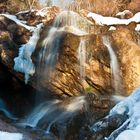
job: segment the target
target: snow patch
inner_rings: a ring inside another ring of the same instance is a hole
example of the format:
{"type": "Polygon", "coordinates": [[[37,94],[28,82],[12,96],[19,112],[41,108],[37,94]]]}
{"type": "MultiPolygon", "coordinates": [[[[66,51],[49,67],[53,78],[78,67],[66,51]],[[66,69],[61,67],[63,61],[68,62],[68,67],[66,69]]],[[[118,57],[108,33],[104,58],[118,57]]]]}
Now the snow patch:
{"type": "Polygon", "coordinates": [[[132,14],[129,10],[125,10],[122,12],[120,12],[115,15],[117,16],[121,16],[121,18],[125,18],[123,17],[128,14],[132,14]]]}
{"type": "Polygon", "coordinates": [[[3,16],[13,21],[20,26],[24,27],[25,28],[30,31],[32,31],[36,28],[35,27],[26,25],[26,21],[24,21],[17,19],[17,17],[13,15],[7,14],[0,14],[0,16],[3,16]]]}
{"type": "Polygon", "coordinates": [[[106,25],[127,25],[132,22],[136,22],[136,23],[140,22],[140,12],[136,13],[132,18],[128,19],[121,19],[113,17],[107,17],[94,13],[90,12],[89,14],[88,12],[88,17],[92,17],[93,19],[94,21],[95,19],[96,24],[103,25],[101,26],[106,25]]]}
{"type": "Polygon", "coordinates": [[[49,7],[46,8],[46,7],[42,9],[37,11],[36,15],[38,16],[45,17],[48,13],[48,9],[49,7]]]}
{"type": "Polygon", "coordinates": [[[136,31],[140,31],[140,24],[137,24],[136,28],[135,29],[136,31]]]}
{"type": "Polygon", "coordinates": [[[23,135],[19,133],[14,133],[4,132],[0,131],[0,140],[22,140],[23,139],[23,135]]]}
{"type": "Polygon", "coordinates": [[[32,62],[31,56],[34,51],[38,41],[40,37],[40,32],[43,25],[42,23],[38,25],[37,26],[33,33],[32,38],[31,36],[27,44],[25,44],[21,45],[21,48],[19,50],[19,56],[14,59],[15,64],[14,66],[14,70],[19,71],[17,72],[21,72],[25,74],[25,83],[27,83],[29,78],[29,75],[33,75],[35,72],[35,68],[33,63],[32,62]]]}
{"type": "Polygon", "coordinates": [[[35,12],[37,10],[32,9],[30,10],[21,11],[17,13],[16,14],[16,15],[25,14],[29,13],[30,12],[35,12]]]}
{"type": "Polygon", "coordinates": [[[109,31],[113,31],[116,30],[116,27],[112,26],[109,28],[109,31]]]}

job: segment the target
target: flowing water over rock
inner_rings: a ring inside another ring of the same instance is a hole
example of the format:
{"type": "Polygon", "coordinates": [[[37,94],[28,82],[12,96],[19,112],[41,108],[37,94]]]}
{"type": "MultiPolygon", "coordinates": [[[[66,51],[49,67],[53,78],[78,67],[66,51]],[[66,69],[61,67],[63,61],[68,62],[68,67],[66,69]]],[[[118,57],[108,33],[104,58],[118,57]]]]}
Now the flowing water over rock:
{"type": "Polygon", "coordinates": [[[2,99],[0,99],[0,111],[3,112],[6,117],[12,120],[17,120],[16,116],[15,118],[14,115],[11,114],[8,110],[6,106],[6,105],[2,99]]]}
{"type": "Polygon", "coordinates": [[[113,85],[115,90],[115,94],[123,94],[121,93],[122,91],[121,86],[121,82],[120,71],[118,62],[117,57],[111,45],[111,44],[110,40],[108,36],[103,36],[103,44],[107,47],[110,57],[110,62],[112,77],[112,85],[113,85]]]}
{"type": "Polygon", "coordinates": [[[66,133],[68,125],[70,125],[76,117],[80,115],[80,111],[82,111],[84,105],[85,107],[86,105],[86,97],[84,96],[78,96],[80,97],[75,97],[71,99],[67,100],[63,102],[61,100],[47,101],[39,105],[24,119],[17,123],[17,126],[21,126],[25,128],[29,126],[35,129],[35,128],[39,128],[43,130],[46,135],[50,135],[54,133],[53,131],[52,133],[53,128],[57,129],[59,137],[61,137],[61,139],[65,139],[64,138],[67,133],[66,133]],[[63,128],[62,126],[63,124],[63,128]]]}
{"type": "Polygon", "coordinates": [[[48,119],[46,121],[50,123],[47,129],[48,130],[50,130],[51,125],[57,121],[62,120],[60,121],[64,121],[68,116],[68,118],[73,115],[73,113],[78,111],[78,110],[82,109],[83,105],[85,102],[85,97],[83,96],[79,96],[81,97],[76,97],[72,99],[72,100],[65,104],[66,103],[60,103],[62,102],[61,100],[47,101],[43,103],[42,103],[35,108],[32,113],[25,118],[25,119],[18,123],[18,125],[24,126],[37,127],[40,120],[41,121],[44,117],[48,119]],[[64,104],[66,105],[63,105],[64,104]]]}
{"type": "Polygon", "coordinates": [[[55,107],[56,109],[58,103],[61,101],[57,100],[54,100],[56,101],[49,101],[42,103],[35,108],[31,114],[30,114],[23,120],[16,125],[19,125],[24,127],[28,126],[33,127],[37,127],[39,121],[43,118],[45,114],[48,114],[55,110],[55,107]]]}
{"type": "MultiPolygon", "coordinates": [[[[46,0],[48,5],[56,5],[51,9],[55,11],[57,9],[60,13],[54,14],[53,24],[50,20],[51,27],[47,27],[48,23],[44,24],[44,31],[42,31],[42,24],[38,24],[27,44],[21,46],[19,56],[15,58],[15,70],[25,73],[25,82],[27,83],[29,76],[34,74],[37,66],[37,79],[40,74],[42,79],[38,79],[37,84],[41,81],[48,89],[45,94],[53,94],[55,99],[50,99],[40,94],[40,100],[42,96],[45,98],[33,107],[31,112],[17,120],[8,110],[4,102],[0,99],[0,110],[5,116],[13,121],[20,129],[33,135],[31,140],[101,140],[108,136],[111,131],[113,134],[114,127],[119,128],[118,126],[123,123],[130,113],[135,112],[139,109],[140,105],[137,104],[136,108],[132,110],[128,107],[136,103],[138,99],[134,102],[137,96],[133,96],[134,100],[126,100],[130,105],[125,104],[119,105],[116,111],[111,111],[109,115],[101,121],[98,121],[102,118],[105,117],[111,107],[118,102],[125,100],[125,97],[121,96],[122,90],[119,65],[121,57],[119,56],[119,63],[116,55],[120,55],[117,49],[113,46],[116,42],[107,35],[102,37],[102,31],[104,35],[110,27],[105,27],[98,25],[105,18],[97,14],[93,14],[91,15],[99,17],[99,21],[93,18],[93,20],[86,17],[88,15],[87,11],[79,14],[73,11],[62,11],[64,10],[68,10],[70,5],[78,1],[68,0],[46,0]],[[59,90],[63,90],[56,99],[52,89],[54,88],[48,87],[52,84],[56,89],[55,93],[59,90]],[[39,49],[38,58],[32,56],[36,45],[39,49]],[[81,86],[85,94],[84,96],[80,96],[81,86]],[[107,94],[112,93],[112,87],[115,92],[116,95],[111,96],[107,94]],[[100,136],[96,138],[97,131],[101,132],[100,136]],[[55,78],[54,74],[55,67],[57,71],[56,74],[58,74],[55,78]],[[68,95],[70,98],[64,98],[62,94],[68,95]],[[108,131],[105,135],[99,130],[108,131]],[[93,24],[91,31],[90,29],[90,20],[93,24]],[[53,84],[53,80],[52,75],[56,80],[53,84]],[[34,67],[33,62],[39,62],[35,65],[34,67]],[[70,97],[75,95],[79,95],[77,97],[70,97]],[[127,114],[128,109],[132,111],[127,114]],[[59,6],[58,10],[55,6],[59,6]],[[112,81],[112,86],[109,85],[112,81]],[[109,123],[104,123],[109,120],[109,123]],[[106,88],[110,90],[103,90],[106,88]],[[111,80],[109,79],[111,74],[111,80]]],[[[136,125],[135,120],[139,115],[132,114],[133,115],[132,121],[135,122],[130,125],[130,128],[136,128],[132,125],[136,125]]],[[[113,37],[112,32],[117,32],[119,27],[115,26],[116,30],[109,31],[109,35],[113,37]]],[[[79,7],[78,12],[80,12],[81,5],[74,5],[75,7],[79,7]]],[[[45,20],[44,17],[47,18],[47,7],[45,15],[41,21],[45,20]]],[[[35,77],[31,77],[29,84],[33,81],[35,77]]],[[[139,37],[136,43],[139,44],[139,37]]],[[[39,102],[39,97],[35,100],[39,102]]],[[[133,40],[131,45],[135,44],[133,40]]],[[[18,17],[22,19],[24,16],[18,17]]],[[[18,20],[18,23],[23,21],[18,20]]],[[[31,22],[29,25],[35,23],[31,22]]],[[[39,14],[35,16],[39,17],[39,14]]],[[[125,37],[125,34],[121,35],[125,37]]],[[[29,27],[21,25],[24,27],[29,27]]]]}
{"type": "MultiPolygon", "coordinates": [[[[49,77],[53,71],[55,67],[55,65],[58,59],[59,55],[60,47],[60,43],[61,43],[63,38],[65,34],[65,32],[68,32],[73,33],[79,36],[82,36],[87,35],[87,31],[86,33],[87,27],[85,26],[81,26],[81,24],[82,22],[88,24],[84,18],[83,18],[78,14],[72,11],[62,11],[55,19],[53,25],[49,30],[48,33],[43,41],[42,46],[43,46],[39,54],[39,73],[42,73],[44,78],[45,77],[49,77]]],[[[84,41],[81,41],[80,46],[82,45],[83,46],[82,49],[84,49],[84,44],[86,43],[81,43],[84,41]]],[[[85,53],[84,50],[82,52],[80,51],[82,57],[84,57],[85,57],[83,53],[85,53]]],[[[81,63],[82,60],[79,62],[81,63]]],[[[79,56],[81,55],[79,54],[78,54],[79,56]]],[[[50,78],[46,78],[48,79],[50,78]]],[[[83,58],[84,59],[86,58],[83,58]]]]}
{"type": "Polygon", "coordinates": [[[81,40],[79,45],[78,52],[78,57],[80,64],[80,79],[83,80],[85,79],[86,74],[85,70],[86,60],[86,44],[85,40],[81,40]]]}

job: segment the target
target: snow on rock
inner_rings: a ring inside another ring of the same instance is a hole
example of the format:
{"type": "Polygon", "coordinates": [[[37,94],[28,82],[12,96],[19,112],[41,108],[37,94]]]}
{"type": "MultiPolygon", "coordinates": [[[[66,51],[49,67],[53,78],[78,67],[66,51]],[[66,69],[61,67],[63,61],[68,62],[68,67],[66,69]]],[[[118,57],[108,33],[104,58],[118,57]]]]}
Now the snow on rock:
{"type": "Polygon", "coordinates": [[[0,14],[0,16],[3,16],[13,21],[20,26],[24,27],[25,28],[30,31],[32,31],[36,28],[35,27],[26,25],[26,21],[24,21],[17,19],[17,17],[13,15],[7,14],[0,14]]]}
{"type": "Polygon", "coordinates": [[[19,133],[14,133],[4,132],[0,131],[0,140],[23,140],[23,135],[19,133]]]}
{"type": "Polygon", "coordinates": [[[140,31],[140,24],[137,24],[136,28],[135,29],[136,31],[140,31]]]}
{"type": "Polygon", "coordinates": [[[109,28],[109,31],[113,31],[116,30],[116,27],[112,26],[109,28]]]}
{"type": "Polygon", "coordinates": [[[41,28],[43,25],[42,23],[38,25],[37,26],[33,33],[32,38],[31,36],[27,44],[25,44],[21,45],[21,48],[19,50],[19,56],[14,59],[15,64],[14,66],[14,70],[19,71],[17,72],[21,72],[25,74],[25,83],[27,83],[29,78],[29,75],[33,75],[35,72],[35,68],[33,63],[32,62],[31,56],[34,51],[38,41],[40,37],[40,34],[41,28]]]}
{"type": "Polygon", "coordinates": [[[29,13],[30,12],[35,12],[37,10],[32,9],[30,10],[21,11],[17,13],[16,14],[16,15],[25,14],[29,13]]]}
{"type": "Polygon", "coordinates": [[[117,16],[121,16],[119,17],[124,18],[126,14],[132,14],[129,10],[125,10],[122,12],[120,12],[115,15],[117,16]]]}
{"type": "Polygon", "coordinates": [[[103,25],[127,25],[132,22],[136,22],[136,23],[140,22],[140,12],[136,13],[132,18],[128,19],[121,19],[113,17],[107,17],[94,13],[90,12],[89,14],[88,12],[88,17],[92,17],[93,19],[94,21],[95,19],[96,24],[103,25]]]}
{"type": "Polygon", "coordinates": [[[140,140],[140,88],[138,88],[138,89],[134,91],[131,95],[124,100],[119,103],[110,111],[110,115],[115,114],[123,114],[124,112],[128,112],[127,113],[129,117],[126,121],[126,122],[129,121],[129,126],[128,124],[127,130],[126,130],[121,133],[120,134],[116,139],[117,140],[132,140],[133,137],[133,140],[140,140]]]}
{"type": "Polygon", "coordinates": [[[38,16],[45,17],[48,13],[48,11],[49,7],[46,7],[42,9],[37,11],[36,15],[38,16]]]}

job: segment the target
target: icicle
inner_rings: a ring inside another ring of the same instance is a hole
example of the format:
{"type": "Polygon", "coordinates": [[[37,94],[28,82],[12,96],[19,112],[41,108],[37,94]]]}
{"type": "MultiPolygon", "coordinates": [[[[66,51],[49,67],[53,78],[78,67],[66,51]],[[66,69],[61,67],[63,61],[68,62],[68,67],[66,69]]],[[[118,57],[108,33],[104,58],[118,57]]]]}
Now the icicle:
{"type": "Polygon", "coordinates": [[[38,41],[40,37],[40,34],[41,28],[43,25],[42,23],[38,25],[37,26],[33,33],[32,37],[30,37],[29,42],[26,44],[21,45],[21,48],[19,50],[19,56],[14,59],[15,62],[14,69],[15,70],[19,72],[21,72],[25,74],[25,83],[27,83],[29,78],[29,75],[33,75],[35,72],[35,68],[33,63],[32,62],[31,56],[34,51],[38,41]]]}

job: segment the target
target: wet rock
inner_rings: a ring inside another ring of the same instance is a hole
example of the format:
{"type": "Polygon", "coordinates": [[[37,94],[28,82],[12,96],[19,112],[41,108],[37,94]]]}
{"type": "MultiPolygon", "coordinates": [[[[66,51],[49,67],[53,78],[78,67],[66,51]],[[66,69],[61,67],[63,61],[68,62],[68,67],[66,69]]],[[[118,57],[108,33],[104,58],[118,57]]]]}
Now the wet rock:
{"type": "MultiPolygon", "coordinates": [[[[55,16],[61,11],[56,7],[52,7],[43,9],[48,12],[42,17],[36,15],[37,11],[35,11],[32,13],[19,14],[16,16],[23,20],[27,20],[29,24],[34,26],[43,20],[45,20],[45,26],[41,33],[41,37],[34,53],[32,56],[32,59],[36,67],[36,71],[35,75],[31,77],[29,84],[35,88],[40,90],[40,89],[47,93],[54,93],[62,97],[74,96],[77,95],[92,91],[98,93],[104,94],[109,93],[109,94],[114,92],[114,88],[112,85],[110,59],[109,53],[107,49],[103,44],[102,35],[107,35],[111,37],[112,46],[118,57],[120,68],[120,74],[123,80],[122,82],[122,86],[124,89],[124,95],[128,94],[139,85],[139,57],[137,54],[139,53],[139,49],[134,29],[136,25],[132,24],[127,26],[116,26],[117,30],[115,31],[108,31],[109,27],[105,26],[94,26],[94,22],[88,19],[84,19],[83,23],[80,22],[78,27],[82,29],[87,29],[87,25],[92,29],[86,30],[91,35],[84,34],[82,35],[78,32],[71,28],[64,30],[61,37],[55,39],[60,42],[56,44],[59,51],[54,55],[57,56],[55,62],[53,59],[53,68],[49,77],[49,79],[47,75],[43,75],[43,71],[38,71],[38,67],[42,66],[39,61],[39,57],[41,49],[43,48],[42,43],[48,34],[48,32],[53,23],[55,16]],[[84,40],[85,44],[86,52],[86,62],[84,65],[85,77],[81,81],[80,68],[80,62],[78,54],[78,48],[79,50],[81,40],[84,40]],[[36,85],[36,78],[39,79],[36,85]],[[129,66],[127,65],[129,62],[129,66]]],[[[19,49],[19,45],[27,43],[31,35],[31,33],[23,28],[18,26],[14,23],[9,20],[1,18],[1,22],[5,28],[1,33],[2,34],[1,43],[1,56],[2,61],[19,79],[23,80],[23,75],[20,73],[16,73],[13,71],[14,59],[18,54],[19,49]]],[[[84,18],[87,10],[82,10],[84,11],[79,11],[84,18]]],[[[47,52],[45,57],[47,57],[47,52]]],[[[48,67],[45,71],[47,71],[48,67]]]]}
{"type": "Polygon", "coordinates": [[[114,50],[115,48],[119,59],[122,74],[122,78],[124,83],[124,89],[127,95],[128,94],[129,94],[135,89],[139,86],[140,78],[139,79],[140,71],[140,59],[139,55],[140,51],[140,48],[136,41],[135,32],[134,33],[133,29],[129,29],[121,27],[112,34],[114,45],[114,50]]]}
{"type": "Polygon", "coordinates": [[[78,97],[67,99],[57,104],[57,106],[52,107],[50,111],[40,120],[37,126],[37,127],[41,128],[45,130],[47,134],[53,133],[54,134],[60,139],[74,140],[79,139],[85,138],[88,135],[84,135],[84,133],[89,135],[90,133],[89,129],[88,131],[87,131],[89,124],[95,122],[106,115],[109,110],[110,106],[109,101],[107,97],[101,97],[92,93],[88,93],[85,97],[78,97]],[[77,107],[78,105],[78,109],[77,107]]]}

